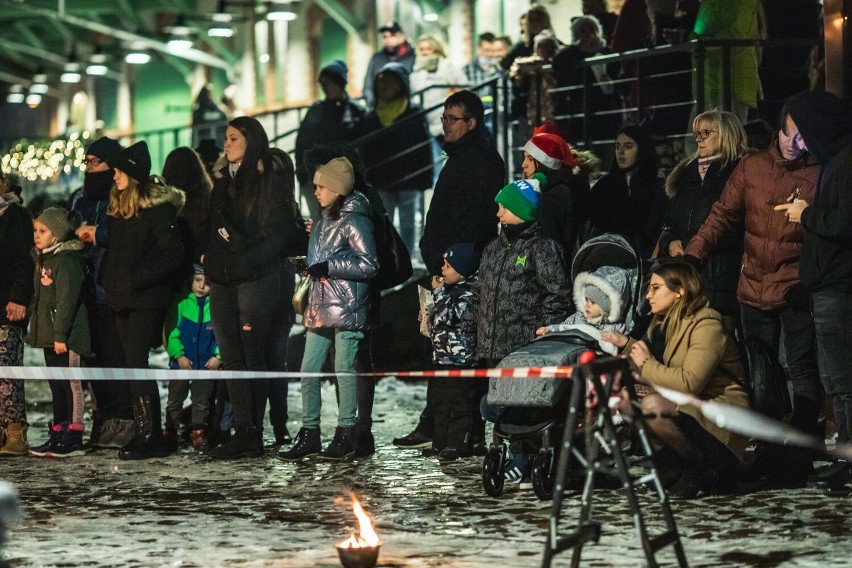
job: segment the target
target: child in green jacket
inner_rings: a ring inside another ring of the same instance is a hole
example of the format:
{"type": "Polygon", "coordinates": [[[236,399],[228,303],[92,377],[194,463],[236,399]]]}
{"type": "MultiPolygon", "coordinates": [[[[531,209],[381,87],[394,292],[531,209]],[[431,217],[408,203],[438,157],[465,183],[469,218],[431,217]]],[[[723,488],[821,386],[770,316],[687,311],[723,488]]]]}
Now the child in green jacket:
{"type": "MultiPolygon", "coordinates": [[[[83,243],[76,238],[75,230],[79,224],[77,218],[63,207],[51,207],[42,212],[34,222],[34,238],[36,262],[35,279],[35,293],[31,308],[32,315],[28,340],[32,347],[44,349],[46,367],[79,367],[81,358],[90,356],[90,335],[86,310],[80,298],[86,274],[86,268],[82,255],[83,243]]],[[[53,419],[49,424],[48,440],[40,446],[30,449],[30,455],[61,458],[86,454],[82,439],[85,426],[83,422],[84,404],[83,388],[80,381],[50,380],[53,408],[53,419]]]]}
{"type": "MultiPolygon", "coordinates": [[[[194,272],[190,294],[178,303],[176,322],[168,337],[167,350],[170,360],[170,368],[186,370],[217,370],[220,366],[219,349],[214,336],[210,315],[210,306],[209,297],[210,287],[202,266],[194,264],[194,272]]],[[[207,450],[207,440],[206,433],[214,382],[207,380],[173,380],[169,382],[166,409],[166,439],[174,451],[177,444],[177,431],[184,401],[188,393],[191,393],[192,410],[192,424],[190,428],[190,436],[193,447],[198,451],[207,450]]]]}

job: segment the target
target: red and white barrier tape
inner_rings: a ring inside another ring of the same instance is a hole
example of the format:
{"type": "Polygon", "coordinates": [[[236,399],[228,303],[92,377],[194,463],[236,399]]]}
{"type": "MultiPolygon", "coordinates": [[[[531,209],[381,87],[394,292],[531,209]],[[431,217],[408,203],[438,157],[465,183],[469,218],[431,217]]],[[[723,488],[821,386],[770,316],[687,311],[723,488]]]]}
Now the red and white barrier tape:
{"type": "MultiPolygon", "coordinates": [[[[155,380],[160,381],[183,380],[231,380],[318,377],[327,377],[337,375],[333,372],[303,373],[299,372],[249,371],[145,369],[58,367],[33,367],[9,366],[0,368],[0,378],[30,380],[53,380],[98,381],[113,380],[132,381],[155,380]]],[[[358,376],[413,378],[571,378],[572,367],[566,366],[540,367],[481,369],[461,369],[406,371],[393,371],[366,373],[353,373],[358,376]]]]}

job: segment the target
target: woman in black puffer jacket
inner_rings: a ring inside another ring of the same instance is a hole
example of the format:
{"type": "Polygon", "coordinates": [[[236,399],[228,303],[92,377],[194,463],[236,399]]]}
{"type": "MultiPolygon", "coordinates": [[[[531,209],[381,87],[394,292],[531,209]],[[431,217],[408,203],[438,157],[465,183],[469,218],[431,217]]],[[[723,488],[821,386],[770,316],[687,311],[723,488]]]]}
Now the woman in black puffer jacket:
{"type": "MultiPolygon", "coordinates": [[[[670,199],[659,242],[659,256],[682,256],[687,245],[707,218],[714,204],[720,197],[728,178],[747,150],[746,134],[738,118],[728,111],[711,110],[698,115],[693,122],[693,132],[697,145],[697,151],[693,157],[678,164],[666,179],[666,193],[670,199]]],[[[704,291],[710,302],[710,307],[739,322],[739,306],[736,296],[743,246],[743,236],[741,227],[718,243],[715,254],[709,256],[700,272],[704,287],[704,291]]]]}

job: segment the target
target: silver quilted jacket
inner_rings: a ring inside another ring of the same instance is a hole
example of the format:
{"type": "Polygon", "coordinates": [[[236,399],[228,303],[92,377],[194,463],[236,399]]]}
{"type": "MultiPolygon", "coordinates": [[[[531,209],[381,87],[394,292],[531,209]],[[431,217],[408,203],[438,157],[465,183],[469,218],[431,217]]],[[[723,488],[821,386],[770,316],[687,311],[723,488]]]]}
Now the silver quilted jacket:
{"type": "Polygon", "coordinates": [[[308,294],[308,305],[303,318],[306,328],[335,328],[352,331],[366,329],[368,325],[369,299],[369,287],[371,278],[377,273],[379,267],[370,212],[370,204],[364,195],[356,191],[347,196],[342,207],[340,218],[336,220],[328,218],[328,209],[323,209],[311,232],[306,261],[309,266],[326,261],[330,264],[328,277],[320,279],[312,278],[308,294]]]}

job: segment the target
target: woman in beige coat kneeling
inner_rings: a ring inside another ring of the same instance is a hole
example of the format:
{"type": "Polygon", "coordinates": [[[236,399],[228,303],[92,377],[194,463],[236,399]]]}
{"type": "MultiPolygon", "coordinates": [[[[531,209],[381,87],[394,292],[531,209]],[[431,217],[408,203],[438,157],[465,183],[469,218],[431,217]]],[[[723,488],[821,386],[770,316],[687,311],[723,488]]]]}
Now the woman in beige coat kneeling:
{"type": "MultiPolygon", "coordinates": [[[[703,294],[699,275],[690,264],[670,262],[653,267],[647,295],[653,318],[645,338],[639,342],[616,332],[606,332],[602,338],[613,343],[630,356],[638,370],[638,382],[652,386],[659,386],[694,395],[701,399],[742,407],[749,407],[748,397],[741,383],[744,371],[734,337],[726,331],[719,313],[709,308],[707,299],[703,294]]],[[[695,498],[699,492],[710,493],[726,492],[731,490],[737,465],[742,458],[747,440],[742,436],[721,428],[705,417],[694,406],[679,406],[657,394],[651,394],[642,399],[642,408],[652,432],[677,455],[683,470],[682,475],[668,491],[671,498],[695,498]]]]}

